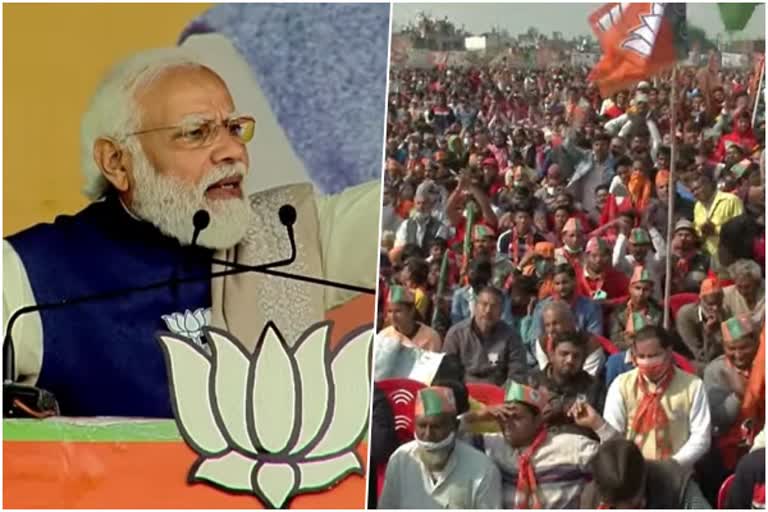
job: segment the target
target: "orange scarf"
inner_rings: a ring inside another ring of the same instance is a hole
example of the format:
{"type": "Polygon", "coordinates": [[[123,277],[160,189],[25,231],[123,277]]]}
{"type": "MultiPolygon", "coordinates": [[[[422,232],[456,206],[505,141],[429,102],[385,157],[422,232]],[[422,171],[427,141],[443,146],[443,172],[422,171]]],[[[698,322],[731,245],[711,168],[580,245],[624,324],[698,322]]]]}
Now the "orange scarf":
{"type": "MultiPolygon", "coordinates": [[[[516,266],[520,263],[520,237],[517,228],[513,228],[510,237],[508,252],[513,264],[516,266]]],[[[533,248],[533,235],[529,232],[524,238],[527,252],[533,248]]]]}
{"type": "Polygon", "coordinates": [[[629,192],[631,201],[637,210],[643,211],[648,204],[651,198],[651,181],[641,172],[632,171],[627,188],[629,192]]]}
{"type": "Polygon", "coordinates": [[[546,428],[542,427],[535,437],[532,443],[518,458],[518,476],[515,499],[515,509],[541,509],[543,506],[538,490],[538,484],[536,480],[533,464],[531,460],[537,450],[546,440],[547,436],[546,428]]]}
{"type": "Polygon", "coordinates": [[[668,432],[669,420],[661,402],[661,398],[669,387],[675,373],[674,366],[670,363],[667,371],[660,381],[656,385],[656,390],[652,393],[644,376],[640,373],[637,378],[637,385],[642,397],[630,426],[629,433],[630,438],[634,440],[638,447],[642,447],[647,437],[653,432],[655,436],[656,452],[655,460],[666,460],[672,455],[668,432]]]}
{"type": "Polygon", "coordinates": [[[637,312],[648,318],[648,312],[649,308],[646,304],[646,307],[636,311],[634,309],[632,306],[631,300],[627,300],[626,316],[625,333],[635,333],[636,330],[634,324],[633,313],[637,312]]]}

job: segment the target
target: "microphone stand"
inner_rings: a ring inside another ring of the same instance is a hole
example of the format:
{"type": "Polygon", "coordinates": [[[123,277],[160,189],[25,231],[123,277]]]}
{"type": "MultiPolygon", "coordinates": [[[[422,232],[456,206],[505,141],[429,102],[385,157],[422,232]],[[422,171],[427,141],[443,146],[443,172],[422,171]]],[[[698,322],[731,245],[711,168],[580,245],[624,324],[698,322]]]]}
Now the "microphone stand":
{"type": "MultiPolygon", "coordinates": [[[[362,287],[309,276],[298,275],[274,270],[274,268],[292,264],[296,260],[297,252],[293,228],[296,218],[295,209],[290,205],[284,205],[279,212],[281,222],[286,228],[291,248],[291,255],[287,258],[266,264],[253,266],[212,258],[206,259],[211,263],[226,267],[229,269],[202,275],[154,282],[141,286],[102,292],[48,303],[25,306],[13,312],[8,321],[3,343],[3,394],[4,400],[3,417],[33,417],[42,418],[59,414],[59,408],[52,393],[36,387],[15,383],[15,351],[12,336],[12,330],[19,318],[27,313],[53,310],[88,302],[113,299],[118,297],[179,284],[194,282],[250,272],[255,272],[305,282],[338,288],[365,294],[375,295],[376,289],[362,287]]],[[[193,219],[195,230],[191,245],[193,249],[198,247],[197,240],[201,231],[206,228],[210,220],[208,213],[202,210],[196,213],[193,219]]]]}

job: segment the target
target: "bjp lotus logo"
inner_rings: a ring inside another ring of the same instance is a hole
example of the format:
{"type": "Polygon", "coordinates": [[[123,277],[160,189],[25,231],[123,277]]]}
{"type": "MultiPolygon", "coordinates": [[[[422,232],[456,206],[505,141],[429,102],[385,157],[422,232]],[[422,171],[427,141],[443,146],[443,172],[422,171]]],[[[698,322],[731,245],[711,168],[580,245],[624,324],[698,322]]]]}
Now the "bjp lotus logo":
{"type": "Polygon", "coordinates": [[[200,456],[189,472],[189,482],[203,482],[225,490],[256,495],[268,506],[280,508],[295,495],[327,489],[352,473],[363,474],[362,462],[354,450],[363,437],[368,419],[370,350],[373,334],[371,326],[349,334],[332,352],[329,348],[330,322],[323,322],[308,329],[293,347],[289,347],[274,324],[267,324],[254,354],[247,353],[240,342],[224,331],[208,327],[202,328],[211,354],[187,338],[169,333],[157,335],[166,357],[173,408],[182,438],[200,456]]]}

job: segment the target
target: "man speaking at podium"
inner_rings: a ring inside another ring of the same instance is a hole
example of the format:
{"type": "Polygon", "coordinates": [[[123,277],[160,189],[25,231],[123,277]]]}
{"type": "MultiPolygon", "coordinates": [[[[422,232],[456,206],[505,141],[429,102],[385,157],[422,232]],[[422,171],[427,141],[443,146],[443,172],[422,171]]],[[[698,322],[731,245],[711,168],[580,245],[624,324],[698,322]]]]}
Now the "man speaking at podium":
{"type": "Polygon", "coordinates": [[[22,315],[13,329],[17,381],[53,392],[65,416],[172,417],[164,358],[154,333],[162,329],[187,336],[206,348],[199,329],[206,324],[229,330],[252,352],[265,323],[273,321],[291,346],[305,329],[324,318],[326,311],[354,295],[314,284],[251,272],[211,279],[207,275],[227,268],[210,262],[212,258],[253,266],[287,259],[291,253],[289,239],[277,211],[288,203],[295,208],[296,261],[279,270],[372,288],[376,280],[379,186],[376,182],[351,187],[334,196],[316,196],[311,183],[281,186],[248,194],[243,184],[249,173],[281,173],[280,169],[260,167],[258,154],[249,155],[246,144],[260,131],[260,118],[238,110],[227,83],[186,46],[141,52],[116,65],[100,84],[81,122],[81,163],[85,177],[85,193],[93,202],[75,215],[58,217],[53,224],[39,224],[8,237],[3,243],[3,324],[19,308],[166,281],[169,286],[22,315]],[[211,219],[193,247],[193,215],[204,208],[211,219]],[[171,281],[202,276],[200,280],[178,283],[171,281]]]}

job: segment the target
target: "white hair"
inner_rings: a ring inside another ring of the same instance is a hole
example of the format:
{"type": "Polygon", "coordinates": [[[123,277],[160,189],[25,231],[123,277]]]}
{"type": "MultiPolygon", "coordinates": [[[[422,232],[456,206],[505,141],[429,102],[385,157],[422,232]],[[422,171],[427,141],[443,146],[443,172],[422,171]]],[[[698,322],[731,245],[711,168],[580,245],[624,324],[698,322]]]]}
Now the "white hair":
{"type": "Polygon", "coordinates": [[[734,278],[741,276],[749,276],[753,281],[758,281],[762,279],[762,272],[758,263],[753,260],[747,259],[739,259],[731,265],[728,269],[729,274],[734,278]]]}
{"type": "Polygon", "coordinates": [[[82,191],[90,199],[94,200],[104,196],[110,185],[94,160],[94,144],[99,138],[107,137],[119,140],[138,128],[140,122],[138,105],[135,100],[135,95],[140,88],[146,86],[169,70],[182,67],[207,68],[197,54],[186,48],[173,47],[147,50],[133,55],[115,65],[98,86],[81,121],[81,165],[85,180],[82,191]]]}

